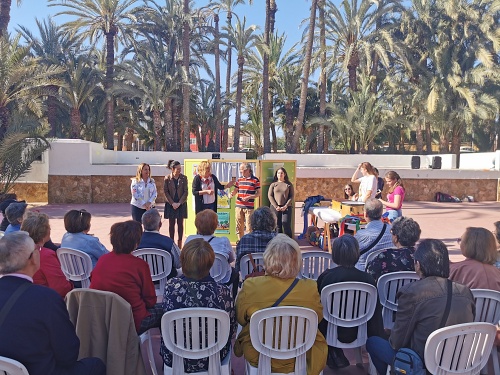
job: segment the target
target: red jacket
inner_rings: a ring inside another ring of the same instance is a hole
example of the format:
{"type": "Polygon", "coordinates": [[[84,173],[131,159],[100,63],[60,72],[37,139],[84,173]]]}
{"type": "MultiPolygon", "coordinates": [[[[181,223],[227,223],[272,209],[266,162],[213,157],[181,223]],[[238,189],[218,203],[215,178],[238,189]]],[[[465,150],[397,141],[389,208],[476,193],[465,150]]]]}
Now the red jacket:
{"type": "Polygon", "coordinates": [[[142,320],[151,314],[146,310],[152,308],[156,303],[157,299],[153,282],[151,276],[149,266],[145,261],[130,254],[118,254],[113,251],[100,257],[91,275],[91,281],[90,288],[106,291],[114,292],[129,302],[132,308],[136,330],[139,330],[142,320]]]}
{"type": "Polygon", "coordinates": [[[40,269],[34,274],[33,279],[34,284],[46,286],[53,289],[64,298],[68,292],[73,289],[73,284],[67,280],[61,269],[61,265],[57,256],[56,252],[50,249],[42,247],[40,251],[40,269]]]}

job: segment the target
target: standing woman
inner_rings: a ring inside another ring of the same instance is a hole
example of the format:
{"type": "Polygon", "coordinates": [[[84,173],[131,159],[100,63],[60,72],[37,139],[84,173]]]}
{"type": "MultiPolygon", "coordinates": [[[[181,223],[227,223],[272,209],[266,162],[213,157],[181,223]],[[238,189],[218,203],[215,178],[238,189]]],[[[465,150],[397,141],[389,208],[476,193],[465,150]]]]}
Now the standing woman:
{"type": "Polygon", "coordinates": [[[351,179],[351,182],[359,182],[360,184],[358,195],[358,201],[366,202],[370,198],[375,198],[377,191],[377,179],[374,168],[369,162],[364,162],[359,164],[351,179]],[[362,175],[361,179],[357,177],[360,171],[362,175]]]}
{"type": "Polygon", "coordinates": [[[402,216],[402,206],[405,195],[405,191],[402,180],[398,174],[394,171],[390,171],[386,173],[385,178],[386,183],[389,188],[389,192],[387,195],[387,201],[380,199],[379,200],[386,208],[387,217],[389,218],[391,222],[397,218],[402,216]]]}
{"type": "Polygon", "coordinates": [[[171,173],[164,178],[164,191],[166,198],[164,213],[164,218],[169,220],[169,236],[174,241],[175,227],[177,221],[178,243],[179,248],[182,248],[183,228],[184,221],[187,217],[187,203],[186,203],[188,192],[187,183],[188,185],[187,177],[181,173],[181,165],[179,161],[169,160],[167,167],[171,170],[171,173]]]}
{"type": "Polygon", "coordinates": [[[141,222],[142,214],[154,206],[155,200],[157,197],[157,191],[155,181],[150,177],[151,171],[149,164],[141,163],[137,169],[136,177],[132,179],[131,188],[131,192],[132,196],[131,201],[131,211],[133,220],[141,222]]]}
{"type": "Polygon", "coordinates": [[[286,170],[282,167],[277,169],[274,176],[273,183],[269,186],[268,195],[271,210],[275,213],[277,220],[277,228],[279,233],[285,233],[288,237],[293,238],[291,227],[292,213],[292,202],[294,195],[294,191],[293,186],[289,180],[286,170]]]}
{"type": "Polygon", "coordinates": [[[193,178],[192,192],[195,199],[195,212],[197,214],[205,209],[210,209],[217,212],[217,190],[223,190],[226,188],[231,188],[234,184],[233,180],[224,186],[219,181],[216,176],[211,173],[211,165],[209,161],[201,161],[197,168],[198,174],[193,178]]]}

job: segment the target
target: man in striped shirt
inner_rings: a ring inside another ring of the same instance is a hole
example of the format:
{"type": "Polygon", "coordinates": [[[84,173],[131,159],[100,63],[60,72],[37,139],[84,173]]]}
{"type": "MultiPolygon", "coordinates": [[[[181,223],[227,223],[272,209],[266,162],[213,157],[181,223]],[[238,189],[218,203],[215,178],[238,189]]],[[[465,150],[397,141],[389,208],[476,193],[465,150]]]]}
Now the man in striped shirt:
{"type": "Polygon", "coordinates": [[[253,175],[252,166],[248,163],[242,163],[240,166],[240,172],[242,176],[236,181],[235,188],[232,193],[232,196],[237,195],[235,211],[236,217],[236,230],[237,230],[239,240],[245,233],[245,225],[248,233],[252,232],[250,221],[250,217],[254,209],[254,201],[260,191],[260,182],[258,178],[253,175]]]}

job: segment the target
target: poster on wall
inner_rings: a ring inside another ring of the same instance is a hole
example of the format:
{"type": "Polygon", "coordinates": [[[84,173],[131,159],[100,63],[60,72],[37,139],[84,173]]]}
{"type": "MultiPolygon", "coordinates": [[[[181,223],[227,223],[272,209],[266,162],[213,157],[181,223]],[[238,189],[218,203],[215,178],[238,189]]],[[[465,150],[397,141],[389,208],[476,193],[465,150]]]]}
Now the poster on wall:
{"type": "Polygon", "coordinates": [[[217,212],[218,218],[218,225],[216,229],[215,233],[228,234],[229,234],[230,224],[230,213],[228,212],[217,212]]]}
{"type": "Polygon", "coordinates": [[[223,190],[218,190],[217,197],[217,208],[229,209],[231,207],[230,188],[223,190]]]}

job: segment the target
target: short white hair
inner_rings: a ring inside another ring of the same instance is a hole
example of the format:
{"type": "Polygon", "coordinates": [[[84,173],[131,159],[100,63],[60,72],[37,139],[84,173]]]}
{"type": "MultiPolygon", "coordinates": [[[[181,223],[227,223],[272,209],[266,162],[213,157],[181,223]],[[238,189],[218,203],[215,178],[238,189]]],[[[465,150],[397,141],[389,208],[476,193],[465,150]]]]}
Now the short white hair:
{"type": "Polygon", "coordinates": [[[25,267],[34,249],[35,244],[27,232],[23,231],[19,231],[6,234],[0,239],[0,275],[18,272],[25,267]]]}

